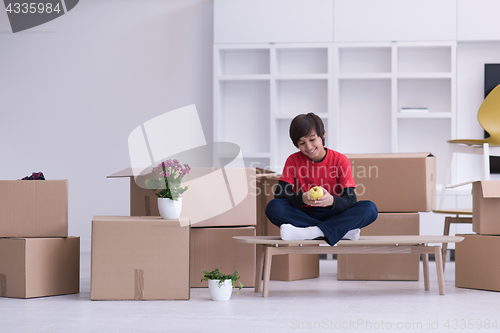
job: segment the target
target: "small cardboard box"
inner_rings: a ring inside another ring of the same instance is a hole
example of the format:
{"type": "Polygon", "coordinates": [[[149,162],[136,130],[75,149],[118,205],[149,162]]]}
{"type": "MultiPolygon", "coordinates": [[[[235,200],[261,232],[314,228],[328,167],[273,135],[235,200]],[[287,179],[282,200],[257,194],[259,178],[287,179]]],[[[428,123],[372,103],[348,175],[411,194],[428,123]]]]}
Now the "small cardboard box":
{"type": "MultiPolygon", "coordinates": [[[[232,237],[237,236],[255,236],[255,227],[229,227],[219,228],[215,227],[207,228],[191,228],[190,281],[190,287],[208,287],[208,282],[204,281],[200,283],[203,270],[207,271],[211,271],[217,268],[224,274],[233,274],[236,269],[240,278],[240,282],[246,287],[255,287],[256,261],[256,246],[252,244],[245,244],[235,242],[232,237]]],[[[235,286],[239,286],[238,282],[235,286]]]]}
{"type": "Polygon", "coordinates": [[[27,298],[79,293],[80,240],[79,236],[66,238],[0,238],[0,297],[27,298]]]}
{"type": "Polygon", "coordinates": [[[68,237],[68,180],[2,180],[0,183],[0,237],[68,237]]]}
{"type": "Polygon", "coordinates": [[[499,218],[500,214],[500,181],[478,181],[473,183],[472,191],[473,201],[473,213],[472,215],[473,231],[482,235],[500,235],[500,222],[499,218]]]}
{"type": "Polygon", "coordinates": [[[158,217],[102,216],[94,216],[92,223],[91,286],[91,300],[186,300],[190,298],[189,277],[189,247],[190,227],[180,225],[188,225],[190,221],[174,220],[163,220],[158,217]]]}
{"type": "MultiPolygon", "coordinates": [[[[415,253],[413,254],[341,254],[337,255],[337,280],[404,280],[415,281],[419,280],[419,254],[415,253]]],[[[419,235],[419,213],[379,213],[377,220],[365,228],[361,229],[361,235],[369,236],[386,235],[419,235]]]]}
{"type": "Polygon", "coordinates": [[[471,234],[464,235],[456,235],[464,237],[464,240],[455,244],[455,287],[485,290],[500,291],[500,236],[481,235],[471,234]]]}
{"type": "MultiPolygon", "coordinates": [[[[284,255],[277,255],[273,256],[271,268],[271,280],[287,281],[291,281],[319,277],[319,254],[286,254],[284,255]]],[[[274,236],[280,236],[280,229],[266,218],[265,231],[265,235],[274,236]]],[[[291,246],[299,246],[297,245],[288,245],[291,246]]],[[[306,247],[310,245],[302,245],[306,247]]]]}
{"type": "Polygon", "coordinates": [[[280,175],[273,173],[263,173],[257,174],[257,187],[256,191],[257,199],[257,217],[256,232],[257,236],[261,236],[266,234],[266,223],[270,222],[265,214],[265,210],[267,205],[274,197],[274,193],[277,186],[280,175]]]}
{"type": "MultiPolygon", "coordinates": [[[[187,218],[191,221],[192,227],[246,226],[256,224],[256,168],[226,168],[222,169],[204,168],[197,168],[193,167],[190,173],[183,181],[183,186],[188,185],[188,190],[182,194],[183,201],[181,214],[181,218],[187,218]]],[[[130,216],[159,216],[157,201],[156,195],[150,190],[137,185],[131,167],[108,176],[108,178],[126,177],[130,178],[130,216]]]]}
{"type": "Polygon", "coordinates": [[[375,203],[380,212],[427,212],[435,209],[436,199],[436,159],[431,153],[398,153],[396,154],[346,154],[351,163],[352,173],[357,186],[356,193],[358,200],[370,200],[375,203]]]}

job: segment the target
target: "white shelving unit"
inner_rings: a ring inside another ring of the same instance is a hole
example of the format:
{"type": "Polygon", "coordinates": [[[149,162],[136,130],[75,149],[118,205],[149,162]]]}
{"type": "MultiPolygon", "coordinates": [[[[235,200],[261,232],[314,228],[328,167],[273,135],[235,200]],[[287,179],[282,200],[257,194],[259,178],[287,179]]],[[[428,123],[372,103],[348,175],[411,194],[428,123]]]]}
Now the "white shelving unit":
{"type": "Polygon", "coordinates": [[[441,164],[446,154],[446,141],[456,137],[456,42],[375,42],[367,43],[221,44],[214,45],[214,141],[227,141],[237,143],[241,148],[247,165],[265,167],[280,172],[287,156],[297,150],[289,139],[289,124],[296,114],[314,112],[324,120],[327,134],[326,145],[344,153],[379,153],[429,151],[438,156],[438,183],[443,168],[441,164]],[[427,108],[430,112],[401,112],[401,108],[427,108]]]}
{"type": "Polygon", "coordinates": [[[344,153],[384,153],[429,151],[438,156],[437,176],[439,184],[446,153],[446,141],[456,137],[456,42],[388,42],[384,43],[336,43],[334,49],[335,111],[338,115],[339,122],[338,127],[337,148],[344,153]],[[429,112],[401,112],[401,108],[426,108],[429,112]]]}

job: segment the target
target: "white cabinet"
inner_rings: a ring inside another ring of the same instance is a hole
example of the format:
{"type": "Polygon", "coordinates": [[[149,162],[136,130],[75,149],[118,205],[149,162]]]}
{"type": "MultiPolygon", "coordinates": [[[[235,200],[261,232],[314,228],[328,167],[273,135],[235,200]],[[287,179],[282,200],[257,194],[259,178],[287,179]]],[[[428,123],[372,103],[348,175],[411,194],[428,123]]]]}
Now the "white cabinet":
{"type": "Polygon", "coordinates": [[[335,111],[339,121],[337,125],[337,148],[344,153],[430,152],[437,156],[437,171],[438,183],[441,183],[446,153],[446,141],[456,137],[456,42],[435,42],[417,43],[335,43],[334,51],[335,111]]]}
{"type": "Polygon", "coordinates": [[[477,0],[473,1],[469,0],[457,0],[457,35],[458,41],[477,41],[500,40],[500,21],[497,14],[500,12],[500,1],[496,0],[477,0]]]}
{"type": "Polygon", "coordinates": [[[331,63],[331,44],[256,44],[252,45],[240,44],[214,45],[214,141],[236,143],[241,147],[246,165],[281,170],[287,157],[297,150],[289,138],[289,124],[296,114],[314,112],[322,117],[328,132],[331,109],[330,101],[332,84],[331,63]]]}
{"type": "Polygon", "coordinates": [[[215,44],[224,43],[280,43],[303,42],[333,42],[333,0],[214,0],[214,40],[215,44]]]}
{"type": "MultiPolygon", "coordinates": [[[[334,42],[341,42],[419,41],[433,41],[456,40],[456,17],[457,13],[456,0],[403,0],[334,0],[334,42]]],[[[473,3],[476,1],[464,0],[473,3]]]]}

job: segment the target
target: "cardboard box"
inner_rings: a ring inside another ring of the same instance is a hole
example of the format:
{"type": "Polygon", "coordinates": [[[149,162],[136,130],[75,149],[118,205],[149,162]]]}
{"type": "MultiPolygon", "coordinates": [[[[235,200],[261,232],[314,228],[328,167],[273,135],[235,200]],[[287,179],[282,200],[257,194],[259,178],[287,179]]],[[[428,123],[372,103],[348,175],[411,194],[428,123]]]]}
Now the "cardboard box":
{"type": "Polygon", "coordinates": [[[4,180],[0,182],[0,237],[68,237],[68,180],[4,180]]]}
{"type": "Polygon", "coordinates": [[[181,223],[188,223],[188,221],[172,220],[164,220],[157,217],[144,217],[94,216],[92,223],[91,285],[91,300],[186,300],[190,298],[189,279],[189,244],[190,230],[189,226],[181,227],[181,223]]]}
{"type": "Polygon", "coordinates": [[[257,215],[256,232],[257,236],[266,235],[266,225],[269,221],[265,214],[265,210],[267,205],[274,197],[274,193],[277,186],[280,175],[278,174],[268,172],[264,173],[257,174],[257,188],[256,192],[257,198],[257,215]]]}
{"type": "MultiPolygon", "coordinates": [[[[183,179],[183,186],[188,184],[189,188],[183,195],[183,205],[180,218],[187,218],[191,221],[192,227],[246,226],[251,225],[256,225],[256,172],[255,168],[226,168],[222,169],[204,168],[193,168],[189,175],[183,179]]],[[[107,177],[110,178],[125,177],[130,178],[130,216],[159,216],[156,196],[151,190],[138,186],[133,176],[132,168],[128,168],[107,177]]],[[[137,179],[141,184],[141,178],[137,179]]]]}
{"type": "Polygon", "coordinates": [[[435,157],[429,153],[400,153],[396,154],[347,154],[352,166],[352,173],[357,186],[356,193],[358,200],[371,200],[377,205],[379,212],[427,212],[435,209],[436,199],[436,164],[435,157]]]}
{"type": "Polygon", "coordinates": [[[464,240],[455,244],[455,287],[485,290],[500,291],[500,236],[480,235],[471,234],[469,235],[456,235],[463,236],[464,240]]]}
{"type": "Polygon", "coordinates": [[[500,235],[500,223],[499,219],[500,213],[500,181],[478,181],[473,183],[472,191],[473,201],[473,211],[472,215],[473,231],[482,235],[500,235]]]}
{"type": "Polygon", "coordinates": [[[0,238],[0,297],[27,298],[58,295],[79,293],[80,240],[79,236],[66,238],[0,238]]]}
{"type": "MultiPolygon", "coordinates": [[[[341,254],[337,255],[337,280],[400,280],[419,281],[419,269],[420,255],[416,253],[414,254],[341,254]]],[[[365,228],[361,229],[361,235],[369,236],[384,235],[419,235],[419,213],[379,213],[377,220],[365,228]]]]}
{"type": "Polygon", "coordinates": [[[190,281],[190,287],[208,287],[208,282],[204,281],[200,283],[203,270],[207,271],[211,271],[217,268],[224,274],[233,274],[237,269],[242,284],[246,287],[255,287],[256,261],[256,245],[239,243],[234,241],[232,237],[237,236],[255,236],[255,227],[251,227],[197,228],[191,228],[190,281]]]}
{"type": "MultiPolygon", "coordinates": [[[[319,277],[319,254],[286,254],[284,255],[277,255],[273,256],[271,271],[271,280],[287,281],[291,281],[319,277]]],[[[280,229],[266,218],[265,235],[274,236],[280,236],[280,229]]],[[[299,246],[297,245],[289,245],[292,246],[299,246]]]]}

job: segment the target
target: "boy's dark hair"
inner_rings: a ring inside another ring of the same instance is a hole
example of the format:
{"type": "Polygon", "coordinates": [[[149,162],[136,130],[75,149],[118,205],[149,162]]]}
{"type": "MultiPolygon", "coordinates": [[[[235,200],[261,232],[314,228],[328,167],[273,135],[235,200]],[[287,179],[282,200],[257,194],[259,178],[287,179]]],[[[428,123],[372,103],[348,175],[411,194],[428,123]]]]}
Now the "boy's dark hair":
{"type": "Polygon", "coordinates": [[[322,138],[323,146],[325,145],[325,140],[323,137],[325,133],[324,125],[320,117],[319,117],[313,113],[306,114],[301,114],[295,117],[292,121],[290,127],[290,137],[294,145],[298,148],[298,141],[303,137],[309,134],[314,130],[315,130],[318,136],[322,138]]]}

